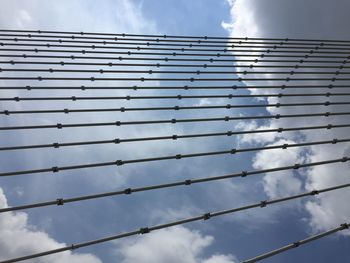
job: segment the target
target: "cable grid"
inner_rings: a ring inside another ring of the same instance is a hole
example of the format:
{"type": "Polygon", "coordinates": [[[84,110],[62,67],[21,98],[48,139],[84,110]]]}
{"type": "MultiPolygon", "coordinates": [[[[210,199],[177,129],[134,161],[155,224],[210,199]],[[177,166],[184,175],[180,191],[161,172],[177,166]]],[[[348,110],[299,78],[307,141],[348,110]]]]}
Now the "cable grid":
{"type": "MultiPolygon", "coordinates": [[[[0,180],[14,176],[71,171],[69,176],[73,176],[75,170],[78,176],[93,168],[186,159],[197,160],[203,157],[244,154],[270,150],[287,150],[294,148],[325,145],[331,147],[349,145],[350,139],[333,135],[338,131],[350,128],[350,123],[344,120],[350,113],[347,109],[350,104],[349,52],[350,40],[325,40],[309,39],[155,35],[29,30],[4,30],[0,31],[0,85],[1,119],[0,132],[15,135],[11,138],[21,137],[20,143],[12,139],[0,145],[0,153],[5,155],[15,151],[35,155],[35,151],[53,150],[52,155],[66,148],[72,151],[78,147],[110,144],[117,148],[121,144],[151,142],[168,143],[178,149],[181,140],[193,143],[212,140],[218,143],[226,138],[238,143],[243,136],[269,134],[281,136],[293,132],[323,132],[329,139],[253,146],[222,147],[218,150],[190,151],[175,154],[153,153],[152,147],[143,157],[130,157],[121,151],[114,159],[106,161],[86,162],[77,161],[73,166],[56,163],[39,168],[27,169],[24,162],[11,171],[0,171],[0,180]],[[60,136],[53,136],[69,128],[78,128],[93,139],[76,140],[71,132],[72,139],[55,141],[60,136]],[[271,128],[240,129],[238,124],[251,121],[258,124],[274,121],[278,126],[271,128]],[[115,130],[119,134],[126,130],[128,135],[96,139],[96,128],[115,130]],[[148,127],[154,127],[158,130],[174,128],[174,133],[147,134],[148,127]],[[209,128],[219,127],[234,121],[234,129],[206,130],[201,124],[209,128]],[[38,135],[43,135],[44,142],[26,136],[31,130],[36,130],[38,135]],[[138,133],[147,132],[145,136],[128,136],[133,127],[138,133]],[[300,121],[300,125],[288,126],[289,120],[300,121]],[[316,125],[304,125],[307,120],[316,121],[316,125]],[[191,127],[191,132],[183,132],[182,127],[191,127]],[[49,134],[47,129],[59,129],[49,134]],[[280,113],[289,108],[290,114],[280,113]],[[51,141],[45,141],[48,136],[52,136],[51,141]],[[310,99],[303,102],[297,100],[310,99]]],[[[184,175],[187,179],[145,184],[141,186],[66,198],[60,197],[42,202],[24,202],[18,206],[0,207],[0,214],[50,206],[61,206],[65,204],[151,191],[174,188],[256,175],[334,165],[350,161],[350,157],[343,154],[333,159],[304,162],[264,169],[248,170],[213,176],[184,175]]],[[[0,263],[18,262],[76,249],[127,237],[149,233],[157,230],[243,211],[304,198],[314,198],[326,192],[330,194],[337,190],[348,191],[349,182],[273,199],[269,199],[234,208],[209,212],[195,216],[112,235],[36,253],[4,260],[0,263]]],[[[256,262],[349,228],[349,221],[339,222],[339,226],[241,262],[256,262]]],[[[96,178],[106,172],[91,170],[96,178]]],[[[231,169],[243,169],[233,165],[231,169]]]]}

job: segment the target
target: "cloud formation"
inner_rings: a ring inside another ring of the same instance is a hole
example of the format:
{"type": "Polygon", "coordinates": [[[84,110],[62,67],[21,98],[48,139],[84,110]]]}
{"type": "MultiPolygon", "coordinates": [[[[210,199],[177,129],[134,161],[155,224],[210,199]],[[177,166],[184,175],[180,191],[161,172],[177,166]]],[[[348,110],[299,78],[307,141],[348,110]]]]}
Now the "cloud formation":
{"type": "MultiPolygon", "coordinates": [[[[52,238],[46,233],[37,229],[29,224],[27,214],[22,212],[15,213],[11,212],[8,212],[0,215],[0,260],[3,260],[40,252],[65,246],[68,244],[61,243],[52,238]]],[[[43,262],[60,263],[69,262],[76,263],[80,262],[93,263],[101,263],[102,261],[92,254],[82,253],[73,253],[69,251],[36,259],[32,262],[43,262]]],[[[0,208],[8,207],[6,198],[1,187],[0,190],[0,208]]]]}
{"type": "MultiPolygon", "coordinates": [[[[345,0],[339,1],[335,4],[329,1],[320,1],[316,2],[308,0],[283,1],[229,0],[231,8],[231,22],[222,22],[222,26],[228,30],[232,37],[255,37],[329,39],[350,39],[350,34],[347,26],[350,22],[350,18],[346,12],[350,7],[350,2],[345,0]]],[[[291,173],[284,172],[271,176],[267,174],[264,178],[264,189],[269,196],[274,196],[284,192],[293,193],[302,190],[309,190],[322,187],[327,187],[342,183],[349,182],[348,165],[344,164],[335,166],[322,166],[308,170],[300,176],[296,177],[291,173]]],[[[309,215],[309,223],[313,230],[324,230],[344,222],[350,217],[350,210],[343,206],[346,200],[350,198],[349,190],[340,191],[321,196],[312,201],[307,202],[305,208],[309,215]]],[[[254,167],[260,168],[290,164],[302,160],[312,162],[340,157],[347,153],[349,148],[348,144],[330,145],[308,147],[308,151],[298,151],[288,150],[288,154],[273,154],[266,152],[257,153],[253,162],[254,167]]],[[[263,124],[249,124],[252,129],[266,128],[308,126],[332,123],[343,123],[350,119],[334,117],[326,119],[322,118],[315,119],[307,118],[303,119],[273,120],[263,124]]],[[[348,129],[337,129],[339,130],[283,133],[282,137],[286,140],[300,141],[314,141],[348,137],[348,129]]],[[[266,110],[273,114],[290,114],[291,110],[295,114],[300,114],[308,112],[343,111],[346,107],[326,107],[315,108],[306,107],[280,108],[267,108],[266,110]]],[[[249,143],[268,143],[281,141],[281,135],[264,135],[244,136],[242,140],[249,143]]],[[[324,102],[326,98],[288,98],[288,102],[324,102]]],[[[251,89],[251,94],[276,93],[277,89],[263,91],[251,89]]],[[[287,102],[287,99],[271,98],[266,101],[271,103],[282,102],[287,102]]],[[[281,84],[288,84],[282,82],[278,83],[265,81],[262,85],[281,84]]],[[[331,101],[343,101],[347,98],[330,98],[331,101]]],[[[308,93],[321,92],[318,90],[307,90],[308,93]]],[[[277,77],[277,75],[270,74],[265,77],[277,77]]],[[[248,85],[254,85],[254,82],[244,82],[248,85]]],[[[306,77],[316,77],[314,74],[306,77]]],[[[320,84],[315,80],[314,85],[320,84]]],[[[288,90],[283,92],[292,92],[288,90]]]]}
{"type": "Polygon", "coordinates": [[[179,262],[186,263],[233,263],[237,262],[232,255],[215,254],[207,258],[203,258],[205,250],[214,243],[214,238],[208,235],[204,236],[200,232],[186,228],[182,226],[179,226],[163,230],[162,230],[143,236],[132,241],[128,241],[121,243],[119,248],[118,253],[122,255],[122,263],[132,263],[136,262],[141,263],[164,263],[162,262],[175,263],[179,262]]]}

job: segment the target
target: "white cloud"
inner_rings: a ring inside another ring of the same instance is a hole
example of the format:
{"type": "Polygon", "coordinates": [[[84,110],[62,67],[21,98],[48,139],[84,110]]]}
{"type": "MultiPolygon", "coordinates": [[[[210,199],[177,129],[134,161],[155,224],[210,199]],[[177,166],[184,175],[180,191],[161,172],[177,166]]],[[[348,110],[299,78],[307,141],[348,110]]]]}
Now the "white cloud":
{"type": "MultiPolygon", "coordinates": [[[[67,245],[66,244],[57,242],[46,233],[37,229],[33,226],[29,225],[27,221],[28,218],[26,213],[20,212],[17,213],[9,212],[0,215],[0,260],[4,260],[17,257],[53,249],[67,245]]],[[[69,251],[36,259],[30,262],[45,262],[56,263],[71,262],[101,263],[101,261],[95,256],[91,254],[87,254],[73,253],[69,251]]],[[[7,200],[1,188],[0,189],[0,207],[2,208],[7,207],[7,200]]]]}
{"type": "MultiPolygon", "coordinates": [[[[345,0],[337,1],[337,4],[324,0],[317,2],[318,8],[314,8],[314,1],[308,0],[299,0],[293,1],[283,0],[278,2],[271,0],[262,1],[252,0],[230,0],[231,11],[231,21],[222,24],[229,32],[231,36],[242,37],[306,38],[325,39],[350,39],[350,34],[346,25],[350,24],[350,19],[345,10],[349,10],[350,2],[345,0]]],[[[344,205],[349,197],[346,190],[339,192],[332,192],[326,195],[321,195],[306,204],[305,209],[310,213],[309,222],[313,230],[325,230],[350,218],[350,210],[344,205]]],[[[322,166],[309,170],[304,174],[306,189],[314,189],[327,187],[343,183],[349,182],[348,171],[348,166],[340,165],[322,166]]],[[[264,176],[264,187],[267,194],[271,196],[302,191],[304,183],[290,172],[283,172],[264,176]]],[[[259,127],[256,123],[251,124],[251,129],[284,127],[311,126],[322,124],[350,122],[349,118],[341,117],[334,117],[330,118],[307,118],[271,120],[268,124],[259,127]]],[[[290,149],[282,151],[281,154],[273,154],[269,151],[258,153],[254,161],[254,168],[264,168],[270,165],[284,165],[303,160],[303,156],[290,149]]],[[[307,158],[310,162],[337,158],[346,154],[348,148],[347,144],[338,144],[337,145],[309,146],[307,158]]],[[[306,141],[326,140],[336,138],[347,138],[349,134],[347,129],[337,129],[325,131],[318,130],[300,132],[298,137],[306,141]]],[[[284,108],[267,108],[266,110],[273,114],[302,114],[306,112],[347,111],[346,107],[298,107],[284,108]]],[[[280,140],[284,138],[289,140],[294,136],[286,132],[279,136],[255,135],[244,136],[242,139],[246,142],[255,143],[265,143],[280,140]]],[[[326,98],[295,97],[295,98],[282,99],[276,98],[266,100],[270,103],[285,102],[325,102],[326,98]]],[[[251,94],[277,93],[282,91],[274,89],[267,90],[250,89],[251,94]]],[[[340,98],[331,97],[330,101],[346,101],[346,97],[340,98]]],[[[297,92],[320,92],[320,90],[305,90],[297,90],[297,92]]],[[[266,81],[260,85],[283,84],[289,83],[274,83],[266,81]]],[[[282,93],[296,92],[291,90],[283,90],[282,93]]],[[[244,82],[248,85],[254,85],[256,82],[244,82]]],[[[276,77],[272,73],[265,77],[276,77]]],[[[297,137],[292,139],[298,141],[297,137]]],[[[318,84],[317,81],[311,84],[318,84]]],[[[311,75],[307,77],[316,77],[311,75]]]]}
{"type": "MultiPolygon", "coordinates": [[[[300,179],[296,177],[293,171],[285,171],[281,172],[277,172],[271,173],[266,174],[263,178],[264,185],[264,189],[268,196],[272,198],[295,194],[301,191],[302,187],[302,183],[300,179]]],[[[302,163],[305,159],[302,155],[302,148],[295,147],[287,150],[280,149],[263,151],[258,152],[255,156],[253,162],[253,167],[257,169],[266,169],[283,166],[290,165],[297,163],[302,163]]],[[[265,146],[270,146],[286,144],[294,144],[294,141],[280,140],[274,143],[265,146]]]]}
{"type": "Polygon", "coordinates": [[[120,246],[117,252],[122,256],[122,263],[132,263],[136,262],[141,263],[161,263],[165,262],[170,263],[180,262],[185,263],[232,263],[236,262],[232,255],[214,255],[206,259],[203,259],[203,254],[206,248],[213,244],[214,240],[213,236],[203,236],[199,231],[192,231],[182,226],[175,227],[158,231],[145,235],[133,240],[134,241],[118,242],[120,246]]]}

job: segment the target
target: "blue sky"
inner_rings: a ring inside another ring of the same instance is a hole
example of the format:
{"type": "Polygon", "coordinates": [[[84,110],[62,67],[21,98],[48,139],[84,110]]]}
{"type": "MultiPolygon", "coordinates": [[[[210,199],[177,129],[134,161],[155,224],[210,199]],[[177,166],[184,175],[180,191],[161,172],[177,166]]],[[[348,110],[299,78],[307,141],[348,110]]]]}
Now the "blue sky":
{"type": "MultiPolygon", "coordinates": [[[[324,0],[317,11],[308,5],[299,13],[303,1],[275,5],[269,0],[264,7],[257,1],[239,2],[222,0],[160,1],[113,1],[66,1],[48,2],[31,0],[26,2],[16,1],[3,1],[0,13],[0,28],[25,29],[95,31],[156,34],[226,36],[233,34],[242,36],[293,37],[307,37],[350,38],[345,27],[339,28],[339,24],[347,24],[343,12],[345,2],[338,7],[328,19],[324,30],[315,30],[324,13],[322,9],[330,9],[329,5],[324,0]],[[291,10],[308,26],[295,28],[294,20],[277,16],[280,10],[291,10]],[[235,27],[223,26],[223,21],[235,27]],[[278,19],[279,23],[271,24],[278,19]]],[[[8,222],[22,222],[10,228],[18,239],[28,239],[28,232],[50,236],[50,242],[57,246],[57,242],[69,244],[98,238],[148,225],[166,222],[206,212],[230,208],[259,201],[278,194],[269,192],[269,178],[259,175],[250,178],[229,180],[184,187],[88,201],[63,206],[36,209],[0,218],[0,226],[7,226],[8,222]]],[[[91,262],[143,262],[228,263],[237,262],[303,238],[310,234],[326,228],[319,222],[320,230],[314,224],[319,219],[312,208],[315,203],[296,202],[226,216],[203,222],[192,223],[177,229],[90,247],[77,251],[78,257],[69,255],[65,258],[47,258],[52,262],[80,261],[85,254],[91,262]]],[[[67,172],[55,174],[42,174],[0,179],[0,185],[10,206],[14,205],[121,189],[198,177],[212,176],[264,167],[259,161],[266,157],[251,152],[235,156],[207,157],[183,160],[67,172]]],[[[114,160],[138,158],[142,156],[155,156],[178,153],[209,151],[251,146],[254,142],[244,137],[223,137],[163,142],[117,145],[102,145],[94,146],[1,153],[0,165],[1,171],[28,169],[39,167],[114,160]]],[[[248,123],[181,124],[172,126],[119,127],[82,129],[1,132],[0,145],[8,145],[48,142],[149,136],[156,134],[172,134],[223,131],[248,127],[248,123]]],[[[34,123],[79,122],[98,120],[133,119],[151,119],[214,116],[268,114],[266,109],[255,110],[224,110],[183,113],[162,112],[141,114],[137,113],[117,114],[103,113],[80,116],[43,116],[36,118],[21,116],[0,119],[1,126],[34,123]]],[[[269,259],[265,262],[310,262],[310,256],[314,262],[346,262],[349,258],[350,239],[346,236],[336,235],[269,259]]],[[[310,170],[310,176],[291,174],[295,181],[277,182],[284,190],[297,181],[302,185],[300,192],[309,187],[324,186],[323,182],[316,181],[310,170]]],[[[290,155],[280,155],[284,162],[293,164],[297,160],[312,160],[323,157],[301,151],[290,155]]],[[[12,103],[2,103],[0,108],[22,107],[63,108],[61,101],[50,105],[29,103],[18,106],[12,103]]],[[[270,141],[265,138],[258,138],[258,143],[265,144],[289,140],[300,140],[301,134],[294,133],[285,138],[275,137],[270,141]]],[[[99,106],[141,106],[140,102],[109,102],[99,106]]],[[[45,248],[45,238],[41,236],[32,252],[45,248]]],[[[8,243],[0,238],[0,251],[7,255],[8,243]]],[[[326,211],[337,212],[332,210],[321,200],[320,206],[326,211]]],[[[111,95],[107,90],[100,94],[90,91],[89,95],[111,95]]],[[[113,95],[142,93],[138,92],[113,92],[113,95]]],[[[258,122],[257,126],[274,126],[269,122],[258,122]]],[[[192,100],[180,102],[187,105],[201,103],[192,100]]],[[[253,100],[243,99],[234,102],[259,103],[253,100]]],[[[212,104],[225,104],[233,101],[219,100],[212,104]]],[[[88,107],[91,102],[80,102],[79,107],[88,107]]],[[[333,202],[344,200],[341,192],[333,202]]],[[[350,216],[348,207],[340,218],[350,216]]],[[[277,152],[267,156],[272,160],[278,156],[277,152]]],[[[71,92],[64,94],[77,95],[85,92],[71,92]]],[[[146,102],[157,106],[162,102],[146,102]]],[[[172,91],[167,94],[177,94],[181,91],[172,91]]],[[[23,96],[35,93],[21,92],[23,96]]],[[[50,95],[63,95],[57,91],[50,95]]],[[[142,94],[155,94],[152,90],[142,94]]],[[[283,123],[292,127],[296,123],[283,123]]],[[[313,134],[306,134],[306,138],[312,138],[313,134]]],[[[38,91],[36,95],[48,95],[38,91]]],[[[16,94],[8,92],[1,96],[16,94]]],[[[180,103],[171,101],[172,106],[180,103]]],[[[20,248],[15,253],[23,253],[20,248]]],[[[282,161],[276,164],[285,165],[282,161]]]]}

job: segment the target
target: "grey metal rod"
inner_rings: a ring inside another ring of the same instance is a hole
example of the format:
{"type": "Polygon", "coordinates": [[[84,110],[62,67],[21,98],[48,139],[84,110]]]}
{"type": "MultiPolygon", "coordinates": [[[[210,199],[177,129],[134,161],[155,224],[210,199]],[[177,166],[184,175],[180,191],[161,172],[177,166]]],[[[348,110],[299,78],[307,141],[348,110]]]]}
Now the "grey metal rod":
{"type": "Polygon", "coordinates": [[[326,140],[310,142],[290,144],[283,144],[270,146],[258,147],[245,148],[235,149],[236,148],[219,151],[204,152],[200,152],[185,154],[180,154],[164,156],[160,156],[143,158],[139,159],[117,160],[102,162],[84,164],[80,164],[67,166],[58,166],[27,170],[21,170],[9,172],[1,172],[0,177],[9,176],[13,176],[29,174],[34,174],[51,172],[56,173],[62,171],[69,170],[73,170],[98,167],[111,166],[119,166],[129,164],[140,163],[144,163],[157,161],[172,160],[179,160],[187,158],[192,158],[208,156],[226,155],[230,154],[234,155],[235,154],[246,152],[250,152],[266,150],[279,149],[287,149],[297,147],[301,147],[317,145],[323,145],[327,144],[331,145],[339,143],[343,143],[350,142],[350,138],[339,139],[335,138],[331,140],[326,140]]]}
{"type": "Polygon", "coordinates": [[[174,124],[183,123],[200,122],[223,121],[246,120],[271,119],[297,118],[316,117],[326,117],[326,118],[334,116],[346,116],[350,115],[350,112],[322,112],[320,113],[296,114],[281,114],[267,115],[245,116],[229,116],[209,118],[204,118],[172,119],[145,120],[127,121],[98,122],[82,123],[63,123],[40,125],[14,126],[4,126],[0,127],[0,131],[11,130],[36,129],[49,129],[53,128],[57,129],[70,128],[87,127],[110,126],[140,125],[159,124],[174,124]]]}
{"type": "Polygon", "coordinates": [[[210,182],[234,178],[239,177],[244,177],[262,174],[288,170],[292,170],[336,163],[346,162],[350,160],[349,157],[343,156],[345,157],[340,158],[316,162],[307,163],[301,164],[296,163],[292,165],[259,170],[245,171],[229,174],[217,176],[205,177],[200,178],[190,179],[162,184],[152,185],[134,188],[126,188],[122,190],[81,196],[68,198],[58,198],[54,200],[16,206],[3,208],[0,208],[0,213],[36,208],[54,205],[61,206],[68,203],[83,201],[100,198],[122,195],[129,195],[133,193],[149,191],[162,189],[167,188],[171,188],[181,186],[190,186],[194,184],[210,182]]]}
{"type": "MultiPolygon", "coordinates": [[[[78,243],[60,247],[60,248],[49,250],[24,256],[1,261],[0,263],[11,263],[40,257],[54,254],[59,253],[65,251],[74,250],[80,248],[98,244],[114,240],[136,235],[143,234],[147,234],[153,231],[171,227],[201,220],[208,220],[212,218],[229,214],[236,213],[240,211],[248,210],[256,208],[264,208],[270,205],[280,203],[297,199],[310,196],[314,196],[322,193],[336,190],[348,187],[350,187],[350,184],[345,184],[332,187],[315,190],[296,195],[276,199],[266,200],[240,207],[225,210],[210,212],[200,215],[166,223],[152,226],[150,227],[142,227],[137,230],[131,231],[85,242],[78,243]]],[[[344,229],[347,228],[343,226],[344,229]]]]}
{"type": "Polygon", "coordinates": [[[297,127],[268,129],[249,130],[235,131],[230,131],[210,133],[183,134],[175,135],[177,134],[162,136],[141,137],[133,138],[115,138],[107,140],[82,141],[78,141],[58,143],[58,142],[43,144],[26,145],[14,146],[6,146],[0,147],[0,151],[21,150],[29,149],[52,148],[56,149],[64,147],[75,146],[81,146],[101,144],[118,144],[132,142],[148,141],[163,140],[174,140],[192,138],[219,137],[217,136],[230,136],[246,134],[274,133],[279,133],[293,131],[324,129],[330,130],[340,128],[349,128],[350,124],[326,124],[328,125],[309,126],[297,127]]]}
{"type": "Polygon", "coordinates": [[[247,260],[245,260],[241,263],[252,263],[268,258],[286,251],[295,248],[297,248],[302,245],[330,235],[343,230],[349,229],[350,225],[350,224],[346,223],[344,223],[340,225],[340,226],[324,232],[314,235],[299,241],[297,241],[285,246],[272,251],[266,253],[247,260]]]}

